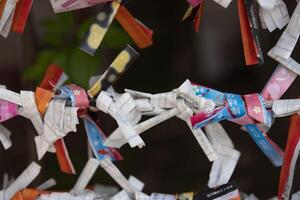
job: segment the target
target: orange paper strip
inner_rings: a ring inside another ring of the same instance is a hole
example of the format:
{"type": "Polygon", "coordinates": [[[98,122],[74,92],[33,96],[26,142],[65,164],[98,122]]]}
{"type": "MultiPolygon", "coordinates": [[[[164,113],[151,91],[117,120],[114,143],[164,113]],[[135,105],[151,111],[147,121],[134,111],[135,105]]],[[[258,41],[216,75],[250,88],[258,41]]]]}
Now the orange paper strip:
{"type": "Polygon", "coordinates": [[[116,18],[121,25],[130,36],[139,48],[145,48],[150,46],[154,43],[152,41],[153,31],[145,26],[135,19],[125,7],[121,5],[118,10],[117,15],[116,13],[116,18]]]}
{"type": "Polygon", "coordinates": [[[1,18],[3,13],[7,0],[1,0],[0,5],[0,20],[1,18]]]}
{"type": "Polygon", "coordinates": [[[51,192],[38,191],[40,190],[32,189],[24,189],[24,190],[19,192],[15,194],[13,198],[10,200],[36,200],[38,196],[42,194],[47,194],[51,192]]]}
{"type": "Polygon", "coordinates": [[[48,90],[38,87],[37,86],[35,93],[35,98],[37,105],[38,110],[42,116],[45,112],[47,108],[50,101],[54,95],[54,93],[48,90]]]}
{"type": "Polygon", "coordinates": [[[246,64],[247,65],[251,65],[258,64],[259,62],[257,55],[257,49],[255,46],[254,38],[253,37],[250,28],[249,21],[246,9],[244,2],[244,0],[238,0],[238,12],[239,14],[240,26],[242,38],[244,53],[246,64]]]}

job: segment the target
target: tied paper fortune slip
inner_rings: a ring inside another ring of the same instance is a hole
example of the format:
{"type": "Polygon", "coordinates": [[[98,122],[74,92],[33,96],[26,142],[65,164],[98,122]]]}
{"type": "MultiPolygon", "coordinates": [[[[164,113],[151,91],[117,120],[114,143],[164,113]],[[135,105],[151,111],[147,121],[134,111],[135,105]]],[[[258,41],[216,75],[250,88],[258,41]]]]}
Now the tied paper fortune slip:
{"type": "Polygon", "coordinates": [[[50,0],[52,7],[55,13],[65,12],[69,11],[76,10],[88,7],[93,6],[97,4],[104,3],[112,1],[113,0],[50,0]]]}

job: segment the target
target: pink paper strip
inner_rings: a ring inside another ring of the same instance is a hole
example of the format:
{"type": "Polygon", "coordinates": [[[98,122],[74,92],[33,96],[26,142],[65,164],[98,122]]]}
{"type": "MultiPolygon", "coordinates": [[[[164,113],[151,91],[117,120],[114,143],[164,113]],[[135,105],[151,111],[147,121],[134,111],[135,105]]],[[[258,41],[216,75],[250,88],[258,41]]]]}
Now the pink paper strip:
{"type": "Polygon", "coordinates": [[[266,100],[276,100],[280,98],[286,91],[297,77],[297,74],[290,70],[286,67],[281,64],[279,64],[273,73],[271,77],[265,86],[261,93],[265,101],[266,100]]]}
{"type": "Polygon", "coordinates": [[[7,101],[1,100],[0,101],[0,122],[3,122],[14,117],[18,115],[18,105],[15,104],[7,101]]]}

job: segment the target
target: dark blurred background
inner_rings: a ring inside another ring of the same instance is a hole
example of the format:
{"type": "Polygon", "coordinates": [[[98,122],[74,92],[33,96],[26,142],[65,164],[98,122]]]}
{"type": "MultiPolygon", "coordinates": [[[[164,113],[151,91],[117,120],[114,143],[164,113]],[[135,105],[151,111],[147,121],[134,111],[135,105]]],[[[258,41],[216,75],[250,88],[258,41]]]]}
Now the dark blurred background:
{"type": "MultiPolygon", "coordinates": [[[[168,91],[179,86],[185,79],[223,91],[243,94],[260,92],[275,68],[277,63],[266,55],[269,49],[275,45],[282,31],[277,30],[270,34],[266,29],[261,32],[265,61],[264,66],[245,66],[236,1],[233,1],[226,10],[210,0],[206,1],[204,14],[198,34],[194,33],[192,24],[180,22],[188,4],[183,0],[150,0],[146,1],[131,1],[126,5],[133,15],[155,31],[153,47],[139,51],[142,55],[115,85],[116,90],[122,93],[124,88],[128,88],[152,93],[168,91]]],[[[53,62],[62,66],[70,76],[70,81],[86,87],[88,76],[103,72],[120,50],[131,40],[115,21],[96,57],[91,57],[77,50],[81,35],[100,6],[64,14],[54,15],[49,1],[35,1],[24,35],[11,34],[8,39],[0,38],[0,83],[15,91],[23,89],[34,90],[42,76],[49,62],[53,62]]],[[[142,149],[132,149],[127,145],[119,150],[125,159],[117,163],[118,167],[126,176],[133,175],[146,183],[145,193],[155,192],[172,193],[203,190],[207,184],[211,164],[184,122],[175,118],[163,123],[145,132],[142,136],[147,146],[142,149]]],[[[239,126],[229,122],[221,122],[242,155],[232,179],[236,181],[242,191],[256,194],[261,200],[275,196],[277,191],[280,169],[273,167],[247,134],[241,130],[239,126]]],[[[13,147],[6,151],[0,147],[0,179],[5,172],[16,177],[32,160],[37,161],[34,139],[35,132],[29,120],[17,117],[4,123],[12,132],[13,147]]],[[[70,189],[74,184],[78,176],[67,175],[60,173],[55,154],[48,153],[40,163],[43,167],[42,174],[32,185],[33,186],[51,177],[59,181],[55,189],[70,189]]],[[[86,136],[82,124],[78,128],[78,133],[69,133],[66,138],[66,144],[78,175],[87,160],[86,136]]],[[[284,149],[288,133],[289,117],[278,119],[268,134],[284,149]]],[[[105,114],[99,112],[100,125],[108,135],[116,128],[116,123],[105,114]]],[[[91,182],[116,185],[103,169],[99,169],[91,182]]],[[[299,79],[297,79],[283,98],[294,98],[299,96],[299,79]]],[[[286,1],[291,14],[296,5],[296,1],[286,1]]],[[[298,45],[293,54],[294,59],[299,59],[300,46],[298,45]]],[[[300,189],[300,179],[296,176],[295,192],[300,189]]]]}

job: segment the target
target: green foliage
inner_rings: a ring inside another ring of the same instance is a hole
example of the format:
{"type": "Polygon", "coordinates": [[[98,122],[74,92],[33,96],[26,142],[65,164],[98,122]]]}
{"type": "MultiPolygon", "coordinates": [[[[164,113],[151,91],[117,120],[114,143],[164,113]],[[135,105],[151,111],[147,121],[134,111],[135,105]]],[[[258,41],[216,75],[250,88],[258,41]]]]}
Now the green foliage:
{"type": "MultiPolygon", "coordinates": [[[[88,29],[94,18],[85,19],[87,20],[80,22],[80,26],[76,23],[75,16],[72,12],[58,14],[55,18],[47,19],[41,24],[44,31],[44,35],[41,42],[46,48],[37,53],[34,63],[23,72],[23,79],[40,82],[49,64],[53,63],[63,68],[69,77],[69,81],[77,84],[86,88],[88,87],[88,81],[90,76],[94,75],[98,72],[101,65],[101,55],[98,50],[95,56],[91,56],[78,49],[78,46],[85,33],[88,29]]],[[[101,45],[101,48],[119,49],[124,47],[130,40],[125,31],[117,24],[113,23],[106,35],[101,45]]]]}

